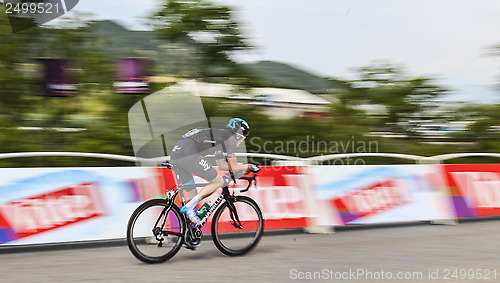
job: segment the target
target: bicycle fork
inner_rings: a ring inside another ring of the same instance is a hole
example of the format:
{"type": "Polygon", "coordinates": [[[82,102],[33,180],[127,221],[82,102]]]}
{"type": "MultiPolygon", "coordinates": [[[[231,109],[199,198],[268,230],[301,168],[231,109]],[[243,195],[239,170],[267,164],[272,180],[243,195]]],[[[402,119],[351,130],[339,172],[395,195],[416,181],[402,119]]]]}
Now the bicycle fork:
{"type": "Polygon", "coordinates": [[[233,195],[230,195],[229,191],[227,187],[225,187],[222,194],[226,200],[230,214],[230,216],[233,222],[231,224],[235,227],[239,229],[242,229],[242,224],[240,220],[239,219],[238,215],[234,202],[237,198],[233,195]]]}
{"type": "Polygon", "coordinates": [[[227,204],[230,212],[230,216],[233,222],[231,224],[235,227],[239,229],[242,229],[242,224],[240,220],[239,219],[238,214],[233,202],[235,198],[234,196],[229,196],[229,197],[227,200],[227,204]]]}
{"type": "Polygon", "coordinates": [[[239,219],[237,211],[235,206],[234,205],[235,196],[229,194],[229,191],[227,187],[223,187],[223,192],[216,200],[211,206],[199,224],[196,225],[197,228],[201,228],[206,222],[210,217],[222,201],[225,198],[230,212],[230,216],[233,222],[232,225],[240,229],[242,228],[242,225],[239,219]]]}

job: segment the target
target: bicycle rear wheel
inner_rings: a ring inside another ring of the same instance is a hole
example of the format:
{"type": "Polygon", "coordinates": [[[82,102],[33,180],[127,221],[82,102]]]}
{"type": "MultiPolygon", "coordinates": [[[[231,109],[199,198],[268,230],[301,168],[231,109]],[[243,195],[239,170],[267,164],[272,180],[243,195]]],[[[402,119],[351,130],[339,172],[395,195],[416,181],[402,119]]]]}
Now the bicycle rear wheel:
{"type": "Polygon", "coordinates": [[[233,203],[239,219],[239,222],[231,217],[231,211],[226,200],[215,213],[212,222],[212,238],[217,248],[223,253],[230,256],[236,256],[245,254],[250,251],[258,244],[263,233],[263,217],[260,208],[251,198],[244,196],[236,196],[233,203]]]}
{"type": "Polygon", "coordinates": [[[176,205],[172,205],[170,209],[167,209],[165,199],[152,199],[144,203],[134,211],[129,221],[127,229],[127,241],[129,248],[136,258],[147,263],[161,263],[173,257],[180,250],[185,229],[184,219],[180,213],[179,209],[176,205]]]}

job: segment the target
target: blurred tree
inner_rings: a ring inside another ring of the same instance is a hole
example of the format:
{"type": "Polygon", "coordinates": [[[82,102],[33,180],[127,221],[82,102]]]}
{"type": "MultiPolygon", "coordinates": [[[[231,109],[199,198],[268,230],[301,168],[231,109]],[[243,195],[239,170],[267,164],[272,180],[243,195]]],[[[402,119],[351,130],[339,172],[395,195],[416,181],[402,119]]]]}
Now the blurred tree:
{"type": "MultiPolygon", "coordinates": [[[[498,133],[500,130],[500,116],[499,105],[485,105],[477,104],[473,105],[469,104],[456,109],[456,112],[466,117],[473,122],[467,131],[456,134],[457,137],[473,139],[482,143],[487,140],[494,141],[498,141],[500,137],[498,133]]],[[[483,149],[492,149],[490,145],[481,144],[483,149]]],[[[500,147],[500,146],[496,146],[497,151],[500,147]]]]}
{"type": "Polygon", "coordinates": [[[28,112],[33,106],[27,99],[25,95],[29,92],[29,88],[28,79],[22,74],[22,67],[20,63],[25,62],[32,56],[31,48],[36,42],[40,35],[38,27],[21,32],[13,33],[9,20],[6,15],[4,5],[0,5],[0,100],[0,121],[4,126],[18,124],[24,114],[28,112]]]}
{"type": "Polygon", "coordinates": [[[386,118],[383,122],[387,125],[395,125],[413,115],[422,112],[438,105],[437,97],[446,93],[446,89],[432,83],[433,79],[422,77],[410,78],[406,77],[400,68],[386,63],[368,65],[367,67],[358,68],[360,79],[349,82],[348,87],[349,91],[344,92],[341,97],[341,101],[346,102],[357,103],[361,102],[373,104],[379,104],[385,106],[387,110],[387,114],[386,118]]]}
{"type": "MultiPolygon", "coordinates": [[[[99,136],[105,136],[102,131],[113,132],[114,130],[107,127],[97,131],[92,125],[96,120],[86,118],[96,114],[93,96],[109,92],[111,88],[112,78],[112,60],[101,50],[101,46],[97,44],[99,38],[90,28],[92,23],[78,16],[63,18],[58,26],[44,27],[39,30],[43,35],[32,52],[34,58],[49,58],[66,59],[70,61],[73,68],[78,89],[75,97],[37,97],[37,108],[35,112],[39,120],[38,125],[45,129],[37,134],[38,144],[43,145],[44,151],[57,150],[89,152],[97,149],[88,147],[88,143],[81,133],[75,133],[61,132],[50,130],[57,127],[72,128],[85,128],[85,133],[90,139],[96,130],[99,136]],[[79,119],[75,117],[85,117],[79,119]]],[[[105,100],[101,98],[102,107],[106,108],[105,100]]]]}
{"type": "Polygon", "coordinates": [[[238,24],[234,19],[230,8],[223,6],[219,6],[208,1],[202,0],[189,0],[185,1],[173,0],[165,0],[161,9],[156,13],[152,17],[156,30],[161,37],[181,47],[186,46],[193,48],[194,55],[198,55],[200,74],[205,77],[222,76],[226,76],[231,73],[238,72],[242,70],[231,60],[230,55],[236,51],[243,50],[251,48],[242,35],[238,24]]]}
{"type": "MultiPolygon", "coordinates": [[[[100,109],[114,109],[112,105],[105,105],[107,101],[98,98],[104,92],[109,93],[111,89],[112,75],[111,60],[104,55],[95,43],[96,36],[88,29],[89,22],[73,17],[65,21],[57,27],[36,27],[16,33],[12,32],[8,18],[4,16],[4,6],[0,4],[0,86],[0,147],[2,152],[41,151],[89,151],[100,152],[104,149],[116,153],[124,153],[124,143],[115,141],[107,143],[103,137],[119,135],[123,132],[128,133],[128,128],[123,131],[123,127],[110,128],[99,123],[101,127],[97,129],[92,127],[96,120],[87,118],[100,113],[100,109]],[[41,86],[41,70],[36,63],[38,58],[59,58],[72,60],[76,70],[78,86],[78,95],[74,97],[50,97],[40,96],[43,90],[41,86]],[[90,139],[96,145],[92,148],[88,147],[90,139]]],[[[44,159],[42,163],[30,162],[30,166],[71,165],[72,160],[44,159]]],[[[23,160],[10,160],[1,163],[10,166],[24,164],[23,160]]],[[[100,117],[105,120],[110,117],[100,117]]],[[[126,111],[122,114],[126,118],[126,111]]],[[[122,123],[126,128],[126,121],[122,123]]],[[[123,121],[121,117],[116,120],[123,121]]]]}
{"type": "MultiPolygon", "coordinates": [[[[78,15],[70,18],[63,18],[57,27],[46,27],[41,30],[44,36],[40,41],[34,53],[39,57],[48,58],[64,58],[72,61],[77,68],[77,81],[81,84],[92,84],[101,89],[110,89],[113,75],[112,58],[103,51],[101,43],[102,39],[92,29],[94,22],[86,20],[85,15],[78,15]]],[[[87,87],[79,90],[86,91],[87,87]]]]}

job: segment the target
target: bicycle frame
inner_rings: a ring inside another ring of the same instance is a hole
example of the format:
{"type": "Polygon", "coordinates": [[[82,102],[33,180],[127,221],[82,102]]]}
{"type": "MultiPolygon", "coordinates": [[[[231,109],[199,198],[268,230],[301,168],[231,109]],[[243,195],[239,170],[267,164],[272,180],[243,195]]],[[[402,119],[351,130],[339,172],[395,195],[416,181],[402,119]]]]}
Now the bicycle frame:
{"type": "MultiPolygon", "coordinates": [[[[157,263],[167,260],[176,254],[183,244],[189,249],[195,250],[200,244],[203,234],[201,228],[214,215],[215,219],[212,223],[212,238],[216,246],[222,253],[232,256],[245,254],[256,246],[263,232],[263,218],[259,206],[250,198],[236,193],[228,188],[230,175],[224,175],[225,184],[222,188],[222,194],[216,198],[213,204],[209,207],[199,223],[195,225],[184,215],[180,214],[179,207],[174,203],[178,195],[183,206],[186,202],[182,190],[205,186],[208,184],[175,185],[172,189],[167,191],[165,199],[152,199],[145,202],[135,210],[130,219],[127,228],[127,242],[131,251],[138,259],[147,263],[157,263]],[[237,206],[240,202],[252,208],[258,220],[255,232],[247,246],[234,248],[230,247],[232,242],[220,237],[221,230],[217,228],[222,213],[231,220],[224,218],[225,225],[234,225],[233,232],[248,232],[245,220],[241,222],[237,210],[237,206]],[[167,239],[167,252],[158,256],[149,254],[150,249],[141,249],[155,243],[160,249],[167,239]],[[157,207],[162,207],[160,214],[156,219],[152,219],[146,213],[144,218],[139,218],[144,211],[150,211],[156,214],[158,210],[147,210],[157,207]],[[138,221],[137,227],[149,228],[152,234],[149,242],[142,231],[149,233],[140,228],[135,230],[137,219],[143,219],[147,222],[138,221]],[[155,222],[153,227],[149,226],[154,224],[149,221],[155,222]],[[139,231],[136,235],[134,231],[139,231]],[[171,235],[176,237],[166,237],[171,235]]],[[[249,181],[246,189],[236,189],[241,192],[248,191],[253,181],[255,185],[256,176],[255,172],[252,176],[248,175],[238,178],[249,181]]]]}
{"type": "MultiPolygon", "coordinates": [[[[231,199],[231,195],[228,188],[227,183],[223,188],[222,186],[223,192],[210,207],[200,223],[196,225],[196,228],[201,228],[215,211],[224,199],[228,202],[228,206],[230,210],[232,219],[235,223],[233,225],[236,227],[241,226],[237,212],[235,208],[231,199]],[[236,224],[237,220],[238,224],[236,224]]],[[[210,183],[201,183],[199,184],[177,185],[177,190],[170,196],[167,195],[167,201],[171,202],[168,204],[167,211],[170,209],[173,203],[176,196],[179,195],[179,191],[187,188],[191,188],[204,187],[210,183]]],[[[239,192],[244,192],[248,191],[251,186],[253,181],[256,187],[256,173],[251,177],[240,177],[239,179],[248,181],[248,186],[244,189],[239,192]]],[[[229,171],[227,178],[232,181],[236,183],[233,172],[229,171]]],[[[184,196],[180,193],[180,199],[183,207],[186,203],[184,196]]],[[[174,165],[170,163],[164,163],[165,167],[173,170],[174,165]]]]}
{"type": "MultiPolygon", "coordinates": [[[[201,219],[200,223],[195,226],[200,229],[208,220],[210,217],[216,210],[224,199],[228,204],[229,208],[231,212],[231,218],[241,226],[236,209],[235,208],[231,199],[232,195],[230,194],[228,186],[224,186],[222,189],[223,191],[222,193],[209,208],[205,216],[201,219]]],[[[165,207],[165,211],[170,210],[172,206],[177,195],[180,195],[182,206],[186,203],[184,198],[179,192],[187,187],[203,187],[209,183],[195,184],[191,185],[179,186],[177,190],[169,195],[167,194],[166,202],[168,206],[165,207]]],[[[155,225],[157,225],[160,219],[158,219],[155,225]]],[[[255,180],[254,176],[251,180],[255,180]]],[[[245,189],[244,191],[249,190],[245,189]]]]}

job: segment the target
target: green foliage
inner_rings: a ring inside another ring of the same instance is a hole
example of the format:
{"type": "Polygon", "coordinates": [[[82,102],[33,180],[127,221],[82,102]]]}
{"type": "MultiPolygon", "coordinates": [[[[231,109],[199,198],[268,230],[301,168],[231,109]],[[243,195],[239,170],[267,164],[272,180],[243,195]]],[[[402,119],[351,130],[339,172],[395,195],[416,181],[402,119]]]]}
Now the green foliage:
{"type": "Polygon", "coordinates": [[[5,15],[5,7],[0,4],[0,87],[0,126],[4,126],[18,123],[23,117],[23,113],[28,112],[32,106],[26,96],[30,91],[30,85],[28,79],[21,73],[21,62],[25,62],[32,55],[32,51],[33,42],[40,36],[39,29],[35,28],[27,31],[17,33],[13,33],[8,19],[5,15]]]}
{"type": "MultiPolygon", "coordinates": [[[[128,126],[128,110],[145,95],[119,95],[112,92],[112,62],[116,57],[143,55],[157,62],[154,69],[156,75],[168,72],[177,77],[190,77],[205,76],[207,81],[237,82],[241,89],[251,86],[282,87],[304,89],[314,93],[332,93],[332,104],[320,118],[273,119],[263,114],[259,106],[226,99],[203,98],[203,103],[207,117],[241,117],[251,124],[251,134],[246,141],[247,151],[305,157],[332,154],[389,152],[430,156],[439,154],[471,151],[500,152],[500,116],[499,105],[467,105],[450,110],[444,118],[453,121],[471,120],[470,128],[454,134],[446,141],[465,142],[472,145],[457,147],[432,144],[418,136],[395,138],[375,136],[372,132],[391,130],[396,133],[395,125],[410,118],[427,115],[428,110],[441,105],[435,100],[448,91],[434,83],[431,77],[406,77],[400,68],[387,64],[370,65],[359,70],[360,78],[354,81],[321,78],[283,64],[270,62],[239,66],[230,60],[230,55],[239,50],[249,48],[228,8],[200,0],[179,1],[167,0],[153,18],[159,34],[165,41],[159,42],[151,33],[131,32],[109,22],[101,24],[88,22],[75,23],[62,28],[36,28],[13,34],[6,17],[0,17],[0,136],[1,152],[46,151],[70,151],[133,155],[128,126]],[[43,57],[71,59],[77,64],[78,93],[75,97],[53,98],[39,96],[38,78],[32,76],[34,59],[43,57]],[[387,113],[373,116],[358,108],[359,104],[379,104],[386,107],[387,113]],[[186,59],[190,54],[181,55],[174,52],[163,58],[159,46],[165,44],[174,51],[187,49],[193,52],[195,59],[186,59]]],[[[28,159],[0,160],[1,167],[49,166],[115,166],[132,164],[118,161],[77,158],[32,158],[28,159]]],[[[370,164],[391,163],[396,161],[379,158],[362,159],[370,164]]],[[[172,83],[153,83],[151,89],[153,93],[172,83]]],[[[264,163],[268,160],[253,160],[264,163]]]]}
{"type": "Polygon", "coordinates": [[[350,91],[344,92],[342,100],[352,103],[357,103],[362,102],[382,105],[386,107],[387,111],[386,119],[383,122],[388,125],[394,125],[405,120],[415,114],[420,114],[431,108],[438,106],[438,102],[436,99],[448,91],[444,88],[432,83],[433,79],[423,77],[409,78],[405,76],[401,68],[392,65],[387,63],[380,63],[367,66],[358,69],[360,79],[350,82],[350,91]]]}
{"type": "Polygon", "coordinates": [[[161,9],[152,17],[157,31],[160,36],[170,42],[181,43],[194,48],[192,55],[198,57],[201,75],[206,77],[227,75],[237,69],[233,61],[231,60],[230,55],[236,51],[249,49],[250,46],[242,35],[237,22],[233,19],[232,12],[228,7],[220,6],[208,1],[200,0],[190,0],[186,1],[172,0],[165,0],[161,9]]]}
{"type": "MultiPolygon", "coordinates": [[[[117,144],[117,137],[125,136],[120,126],[116,126],[119,134],[109,131],[109,126],[126,125],[126,120],[120,119],[116,124],[110,123],[106,126],[102,124],[100,129],[92,129],[98,120],[105,120],[114,122],[114,118],[102,117],[95,119],[89,117],[99,117],[102,109],[114,108],[110,105],[102,106],[101,93],[109,93],[111,85],[111,60],[94,46],[95,36],[89,32],[87,23],[74,25],[66,28],[42,28],[36,27],[22,32],[12,33],[6,17],[1,16],[0,21],[0,90],[0,146],[3,152],[46,151],[67,151],[131,153],[123,151],[123,142],[117,144]],[[63,58],[72,60],[77,67],[78,94],[74,97],[61,98],[40,96],[43,91],[40,81],[39,68],[35,60],[39,58],[63,58]],[[89,143],[94,143],[94,147],[89,147],[89,143]]],[[[2,166],[49,166],[80,165],[74,159],[54,158],[34,158],[28,162],[24,160],[0,160],[2,166]]],[[[117,117],[115,112],[112,117],[117,117]]]]}

